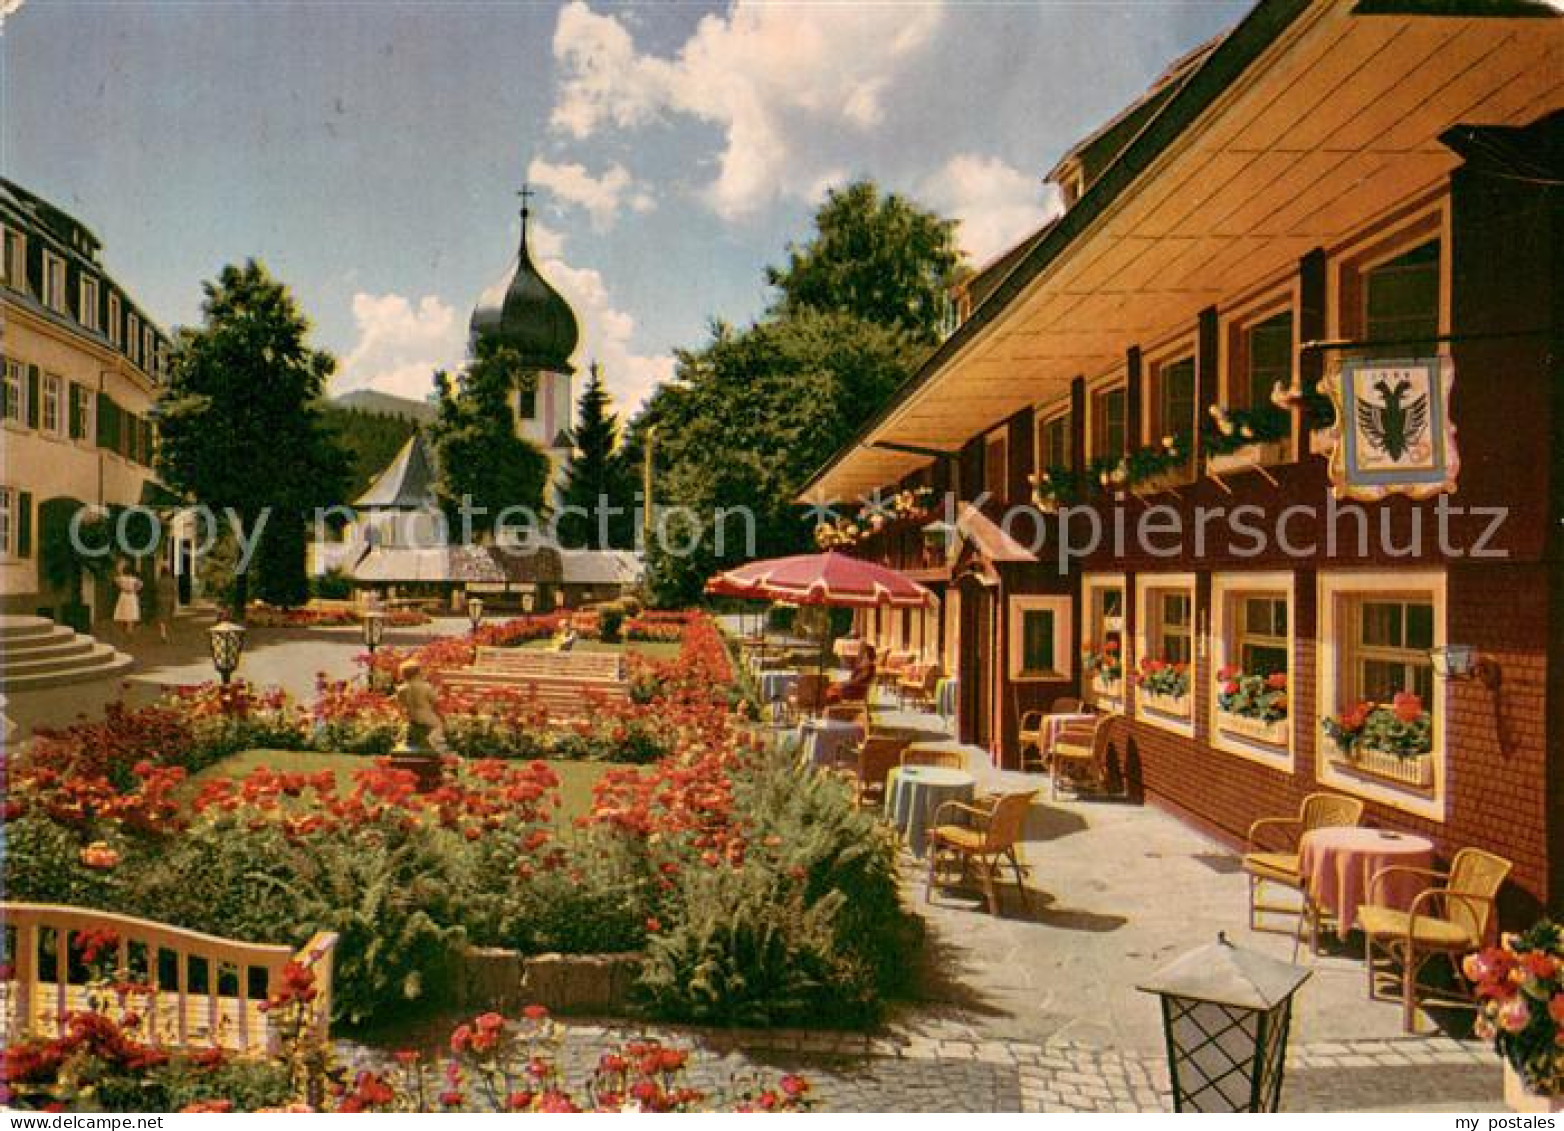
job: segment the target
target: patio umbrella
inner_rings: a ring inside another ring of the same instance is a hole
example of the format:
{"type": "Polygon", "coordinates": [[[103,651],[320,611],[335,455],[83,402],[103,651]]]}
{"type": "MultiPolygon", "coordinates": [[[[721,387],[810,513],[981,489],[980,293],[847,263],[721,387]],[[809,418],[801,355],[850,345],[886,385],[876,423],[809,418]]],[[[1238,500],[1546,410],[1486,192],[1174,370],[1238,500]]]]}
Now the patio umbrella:
{"type": "MultiPolygon", "coordinates": [[[[833,552],[826,552],[757,561],[713,576],[706,585],[707,593],[763,600],[786,601],[799,605],[859,608],[885,607],[926,608],[935,603],[931,591],[894,569],[833,552]]],[[[816,671],[823,676],[829,633],[823,635],[816,671]]]]}
{"type": "Polygon", "coordinates": [[[929,590],[896,570],[834,552],[825,552],[757,561],[716,575],[706,584],[707,593],[830,607],[870,608],[880,606],[903,608],[932,606],[933,596],[929,590]]]}

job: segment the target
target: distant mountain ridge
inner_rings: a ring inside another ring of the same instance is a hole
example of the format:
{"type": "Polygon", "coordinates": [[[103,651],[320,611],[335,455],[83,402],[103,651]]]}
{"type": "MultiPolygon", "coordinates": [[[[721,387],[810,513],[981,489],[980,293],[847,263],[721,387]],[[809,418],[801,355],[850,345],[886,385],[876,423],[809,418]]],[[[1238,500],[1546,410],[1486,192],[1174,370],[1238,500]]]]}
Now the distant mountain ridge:
{"type": "Polygon", "coordinates": [[[437,417],[437,407],[430,402],[420,401],[368,389],[360,389],[332,398],[328,402],[337,407],[385,415],[406,417],[421,424],[431,424],[437,417]]]}

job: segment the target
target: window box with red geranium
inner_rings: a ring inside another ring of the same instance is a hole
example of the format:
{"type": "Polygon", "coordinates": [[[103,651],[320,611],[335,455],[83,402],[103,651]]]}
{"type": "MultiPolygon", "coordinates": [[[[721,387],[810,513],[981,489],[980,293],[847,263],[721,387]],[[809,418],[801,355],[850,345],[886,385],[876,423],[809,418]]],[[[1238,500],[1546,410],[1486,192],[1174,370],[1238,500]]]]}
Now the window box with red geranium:
{"type": "Polygon", "coordinates": [[[1334,746],[1337,761],[1343,762],[1359,773],[1424,788],[1433,783],[1433,762],[1430,756],[1433,749],[1432,719],[1420,696],[1410,691],[1397,692],[1389,704],[1360,702],[1344,710],[1340,716],[1323,720],[1323,730],[1334,746]]]}
{"type": "Polygon", "coordinates": [[[1120,642],[1116,639],[1108,639],[1100,645],[1088,644],[1082,651],[1081,658],[1083,675],[1095,699],[1112,700],[1122,700],[1123,666],[1120,642]]]}
{"type": "Polygon", "coordinates": [[[1245,673],[1234,665],[1218,671],[1217,700],[1217,726],[1224,732],[1271,746],[1286,747],[1289,738],[1288,685],[1286,672],[1274,672],[1267,675],[1245,673]]]}
{"type": "Polygon", "coordinates": [[[1135,681],[1141,706],[1145,709],[1182,719],[1191,718],[1189,669],[1187,663],[1145,658],[1141,662],[1135,681]]]}

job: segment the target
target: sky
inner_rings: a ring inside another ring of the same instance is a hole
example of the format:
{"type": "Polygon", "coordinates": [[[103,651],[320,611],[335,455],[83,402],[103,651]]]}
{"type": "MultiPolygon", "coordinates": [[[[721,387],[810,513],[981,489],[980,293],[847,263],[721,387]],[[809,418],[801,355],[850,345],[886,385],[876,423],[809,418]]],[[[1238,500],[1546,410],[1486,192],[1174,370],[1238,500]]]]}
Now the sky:
{"type": "Polygon", "coordinates": [[[660,4],[238,0],[0,0],[0,171],[83,220],[103,240],[105,267],[165,329],[200,321],[201,285],[228,263],[256,256],[293,289],[313,325],[314,343],[339,358],[333,392],[365,388],[424,398],[433,370],[461,364],[472,305],[514,265],[521,183],[537,189],[530,242],[545,274],[572,303],[583,326],[577,368],[596,359],[620,408],[630,410],[673,371],[673,349],[700,346],[714,317],[741,325],[765,311],[764,266],[784,261],[788,243],[808,239],[811,216],[829,187],[865,176],[959,222],[961,244],[978,265],[1032,231],[1059,207],[1043,176],[1066,150],[1140,94],[1173,59],[1242,18],[1248,0],[960,3],[660,4]]]}

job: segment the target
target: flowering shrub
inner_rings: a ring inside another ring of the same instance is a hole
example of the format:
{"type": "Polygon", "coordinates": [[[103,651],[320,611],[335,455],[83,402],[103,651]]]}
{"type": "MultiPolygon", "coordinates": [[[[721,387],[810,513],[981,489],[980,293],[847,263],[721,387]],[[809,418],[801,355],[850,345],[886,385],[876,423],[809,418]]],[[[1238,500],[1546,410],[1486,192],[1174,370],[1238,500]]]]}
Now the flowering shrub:
{"type": "Polygon", "coordinates": [[[1219,669],[1217,675],[1218,685],[1217,702],[1220,710],[1240,717],[1256,719],[1268,723],[1285,719],[1288,714],[1288,686],[1286,672],[1277,672],[1267,675],[1247,674],[1234,665],[1219,669]]]}
{"type": "Polygon", "coordinates": [[[1120,641],[1111,639],[1104,642],[1100,648],[1089,642],[1082,650],[1081,658],[1084,677],[1089,679],[1095,676],[1109,682],[1116,682],[1123,677],[1123,665],[1120,641]]]}
{"type": "Polygon", "coordinates": [[[1141,660],[1135,680],[1137,687],[1142,691],[1174,698],[1180,698],[1186,695],[1189,689],[1189,679],[1188,664],[1181,662],[1171,662],[1147,657],[1141,660]]]}
{"type": "Polygon", "coordinates": [[[1083,480],[1072,469],[1064,466],[1055,465],[1048,467],[1038,474],[1029,475],[1028,480],[1033,489],[1032,498],[1035,505],[1042,509],[1048,509],[1079,502],[1083,495],[1083,480]]]}
{"type": "Polygon", "coordinates": [[[368,754],[383,754],[389,752],[400,738],[403,727],[403,716],[392,697],[348,680],[333,681],[322,675],[317,677],[317,697],[309,712],[309,745],[321,750],[368,754]]]}
{"type": "Polygon", "coordinates": [[[1432,748],[1432,720],[1419,695],[1402,690],[1396,694],[1389,705],[1363,701],[1344,709],[1339,717],[1328,717],[1321,722],[1325,732],[1344,754],[1360,747],[1383,751],[1402,757],[1413,757],[1429,753],[1432,748]]]}
{"type": "MultiPolygon", "coordinates": [[[[276,608],[262,604],[254,604],[246,613],[246,623],[253,627],[338,627],[355,626],[362,622],[362,612],[352,607],[307,607],[286,609],[276,608]]],[[[389,627],[417,627],[433,623],[430,614],[415,608],[398,608],[384,611],[384,624],[389,627]]]]}
{"type": "Polygon", "coordinates": [[[1551,1096],[1564,1095],[1564,932],[1557,923],[1545,919],[1520,935],[1506,935],[1501,946],[1486,948],[1464,958],[1463,973],[1474,984],[1479,1005],[1476,1029],[1479,1036],[1492,1041],[1498,1054],[1512,1066],[1534,1093],[1551,1096]]]}

